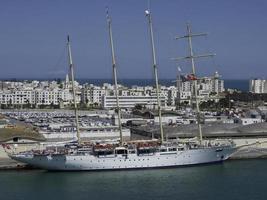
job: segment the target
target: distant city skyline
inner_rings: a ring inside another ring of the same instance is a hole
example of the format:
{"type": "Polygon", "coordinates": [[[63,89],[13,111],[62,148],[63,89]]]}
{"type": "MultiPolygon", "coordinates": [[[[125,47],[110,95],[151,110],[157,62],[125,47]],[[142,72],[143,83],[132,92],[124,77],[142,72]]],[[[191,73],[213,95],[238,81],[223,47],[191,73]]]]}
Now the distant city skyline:
{"type": "MultiPolygon", "coordinates": [[[[76,77],[80,79],[107,79],[112,78],[110,48],[109,48],[105,6],[109,7],[112,20],[119,79],[152,79],[151,54],[147,23],[144,12],[147,8],[147,1],[121,0],[107,0],[99,1],[95,0],[65,1],[61,0],[47,1],[8,1],[4,0],[1,4],[0,11],[0,57],[1,61],[0,68],[0,79],[23,78],[31,79],[64,78],[68,70],[66,44],[66,38],[69,33],[71,38],[76,77]]],[[[192,31],[196,33],[203,32],[208,32],[209,36],[202,38],[197,38],[193,40],[194,53],[200,54],[213,52],[217,55],[213,58],[202,59],[196,62],[197,74],[210,76],[217,70],[224,79],[239,79],[266,78],[267,70],[266,63],[267,41],[266,37],[267,33],[267,2],[263,0],[247,1],[231,1],[207,0],[203,1],[191,0],[171,0],[165,1],[151,0],[151,9],[154,26],[157,58],[159,69],[159,79],[175,79],[177,72],[177,66],[181,67],[183,73],[190,72],[190,63],[186,62],[175,63],[171,58],[184,56],[188,52],[186,41],[175,41],[175,36],[185,34],[187,21],[192,25],[192,31]]]]}

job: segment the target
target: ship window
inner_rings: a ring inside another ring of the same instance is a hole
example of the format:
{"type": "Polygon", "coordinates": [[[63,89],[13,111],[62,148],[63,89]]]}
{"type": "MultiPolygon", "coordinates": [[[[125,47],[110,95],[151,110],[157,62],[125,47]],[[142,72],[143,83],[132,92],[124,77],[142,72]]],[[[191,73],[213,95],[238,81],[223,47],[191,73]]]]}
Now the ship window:
{"type": "Polygon", "coordinates": [[[116,150],[116,154],[127,154],[127,150],[125,149],[118,149],[120,150],[116,150]]]}
{"type": "Polygon", "coordinates": [[[129,150],[129,154],[135,154],[135,150],[129,150]]]}

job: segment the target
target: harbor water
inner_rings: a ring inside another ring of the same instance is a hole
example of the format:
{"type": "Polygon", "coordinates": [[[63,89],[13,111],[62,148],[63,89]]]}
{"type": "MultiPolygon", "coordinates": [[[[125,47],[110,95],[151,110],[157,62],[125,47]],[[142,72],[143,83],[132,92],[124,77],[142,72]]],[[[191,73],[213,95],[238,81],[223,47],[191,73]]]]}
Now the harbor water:
{"type": "Polygon", "coordinates": [[[267,182],[267,159],[262,159],[256,160],[246,160],[228,161],[222,164],[217,164],[167,169],[142,170],[124,171],[90,172],[51,172],[40,170],[36,170],[0,171],[0,189],[1,199],[10,200],[53,200],[51,199],[78,200],[88,199],[97,200],[119,199],[130,200],[151,200],[178,199],[185,200],[189,199],[204,200],[242,200],[246,199],[253,200],[267,200],[267,194],[266,188],[267,182]]]}

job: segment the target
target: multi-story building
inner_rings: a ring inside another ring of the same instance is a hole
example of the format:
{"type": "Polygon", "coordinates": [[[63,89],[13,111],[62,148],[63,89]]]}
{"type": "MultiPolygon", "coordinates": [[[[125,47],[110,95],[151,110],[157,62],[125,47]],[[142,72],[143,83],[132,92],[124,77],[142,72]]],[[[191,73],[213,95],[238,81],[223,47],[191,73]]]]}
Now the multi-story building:
{"type": "Polygon", "coordinates": [[[101,105],[102,101],[102,97],[107,93],[108,93],[108,89],[107,89],[103,86],[104,87],[96,86],[95,86],[91,84],[89,85],[84,85],[81,91],[81,102],[88,105],[89,104],[94,104],[101,105]]]}
{"type": "MultiPolygon", "coordinates": [[[[224,81],[220,79],[220,76],[218,72],[215,72],[214,76],[210,77],[204,77],[197,79],[197,92],[198,98],[204,101],[209,99],[210,95],[217,95],[220,93],[224,91],[224,81]]],[[[174,102],[180,103],[187,102],[185,103],[190,103],[191,101],[193,89],[193,81],[187,80],[189,81],[176,80],[180,82],[177,85],[177,96],[175,100],[174,95],[174,93],[169,90],[169,99],[170,97],[172,98],[168,100],[171,102],[171,105],[174,105],[174,102]],[[171,95],[170,92],[172,93],[171,95]]]]}
{"type": "MultiPolygon", "coordinates": [[[[136,107],[137,104],[147,106],[145,107],[155,108],[157,104],[157,96],[143,95],[141,96],[119,96],[119,104],[121,108],[126,108],[124,109],[136,107]]],[[[112,95],[113,96],[105,95],[102,98],[102,107],[106,109],[115,108],[117,107],[116,100],[116,96],[112,95]]],[[[160,98],[161,106],[166,106],[166,97],[162,95],[160,98]]]]}
{"type": "MultiPolygon", "coordinates": [[[[61,82],[55,81],[43,81],[5,82],[1,81],[0,94],[0,103],[6,105],[27,105],[36,106],[47,105],[45,106],[54,105],[58,105],[65,106],[73,104],[72,84],[67,75],[65,80],[61,82]]],[[[76,89],[76,99],[77,103],[82,103],[88,105],[96,105],[105,108],[111,108],[116,107],[115,89],[113,84],[104,83],[102,86],[96,86],[92,84],[85,84],[81,87],[78,82],[75,81],[74,85],[76,89]]],[[[133,86],[129,88],[118,84],[118,94],[120,97],[120,103],[123,108],[132,108],[137,104],[141,104],[151,108],[157,106],[156,89],[152,86],[133,86]]],[[[175,106],[179,102],[191,103],[193,87],[193,81],[180,82],[175,86],[160,86],[160,97],[162,106],[175,106]]],[[[198,97],[203,100],[208,99],[210,95],[215,95],[225,90],[224,89],[223,79],[222,81],[217,71],[213,77],[209,77],[199,78],[197,81],[198,93],[198,97]]],[[[256,82],[254,87],[258,87],[256,82]]],[[[262,91],[262,89],[258,89],[257,91],[262,91]]]]}
{"type": "MultiPolygon", "coordinates": [[[[67,89],[49,89],[41,90],[43,89],[39,89],[35,90],[35,104],[38,105],[58,105],[62,102],[65,106],[66,105],[70,104],[73,100],[73,96],[69,90],[67,89]]],[[[80,102],[79,98],[78,100],[77,98],[77,102],[80,102]]]]}
{"type": "Polygon", "coordinates": [[[253,93],[259,93],[257,94],[263,93],[267,93],[267,80],[261,79],[252,79],[251,81],[250,79],[249,86],[249,91],[253,93]]]}
{"type": "Polygon", "coordinates": [[[0,91],[0,103],[3,105],[19,105],[34,104],[35,102],[35,93],[31,90],[18,90],[12,89],[14,90],[4,90],[0,91]]]}

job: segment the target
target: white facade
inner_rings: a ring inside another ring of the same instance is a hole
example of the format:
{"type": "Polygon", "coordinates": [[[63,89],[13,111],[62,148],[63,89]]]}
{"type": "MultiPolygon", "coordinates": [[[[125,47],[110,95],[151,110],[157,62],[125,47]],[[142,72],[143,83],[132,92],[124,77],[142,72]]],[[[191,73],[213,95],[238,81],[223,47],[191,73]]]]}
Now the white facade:
{"type": "Polygon", "coordinates": [[[103,87],[96,86],[92,85],[83,87],[81,93],[81,102],[87,104],[94,104],[101,105],[102,99],[102,97],[106,94],[108,90],[103,87]]]}
{"type": "Polygon", "coordinates": [[[241,118],[240,121],[242,125],[247,125],[251,124],[260,123],[264,122],[264,120],[260,118],[241,118]]]}
{"type": "Polygon", "coordinates": [[[252,79],[254,80],[250,80],[249,86],[250,90],[250,92],[255,93],[261,94],[262,93],[267,93],[267,80],[259,79],[252,79]]]}
{"type": "MultiPolygon", "coordinates": [[[[198,98],[203,99],[207,99],[211,96],[209,95],[217,95],[220,93],[224,92],[224,81],[220,79],[220,74],[219,76],[218,72],[215,72],[214,76],[210,77],[206,77],[200,78],[197,80],[197,84],[198,98]]],[[[179,98],[180,102],[184,102],[186,101],[190,103],[192,95],[193,87],[193,81],[183,81],[185,82],[180,82],[180,90],[178,90],[177,97],[178,98],[179,98]],[[179,96],[179,94],[180,95],[180,99],[179,96]]]]}
{"type": "MultiPolygon", "coordinates": [[[[35,104],[38,105],[52,105],[50,104],[56,105],[60,105],[58,104],[62,101],[64,104],[68,104],[73,101],[73,96],[69,90],[67,89],[55,89],[53,90],[36,90],[35,93],[35,104]]],[[[78,100],[77,100],[78,102],[80,101],[78,100]]]]}
{"type": "Polygon", "coordinates": [[[33,105],[49,105],[53,104],[54,105],[58,105],[62,100],[65,104],[69,104],[73,98],[72,95],[69,90],[63,89],[52,89],[54,90],[48,89],[44,89],[46,90],[40,89],[34,89],[30,90],[8,90],[0,91],[0,104],[5,105],[28,105],[26,104],[33,105]]]}
{"type": "MultiPolygon", "coordinates": [[[[121,108],[131,108],[135,107],[135,105],[139,104],[151,107],[157,105],[157,97],[155,96],[145,95],[147,96],[119,96],[119,104],[121,108]]],[[[106,95],[102,97],[102,107],[105,108],[116,108],[116,96],[112,96],[106,95]]],[[[166,98],[165,96],[161,96],[160,98],[162,107],[163,106],[166,106],[166,98]]]]}
{"type": "Polygon", "coordinates": [[[0,91],[0,103],[6,105],[17,105],[30,104],[34,104],[35,102],[35,92],[31,90],[2,90],[4,91],[0,91]]]}
{"type": "MultiPolygon", "coordinates": [[[[59,105],[61,106],[73,104],[73,97],[71,89],[71,82],[66,75],[66,80],[61,82],[53,81],[35,81],[13,82],[8,81],[6,82],[1,82],[0,95],[0,104],[5,105],[49,105],[59,105]]],[[[77,103],[82,103],[88,105],[92,104],[106,108],[111,108],[115,107],[116,102],[114,89],[114,85],[105,83],[101,86],[96,86],[92,84],[85,84],[82,86],[77,82],[75,80],[76,96],[77,103]]],[[[118,84],[118,90],[122,107],[132,108],[137,104],[142,104],[151,107],[157,105],[156,90],[154,86],[133,86],[129,88],[118,84]]],[[[160,87],[160,94],[163,107],[164,106],[175,106],[178,101],[191,103],[191,93],[193,86],[192,81],[186,81],[180,83],[180,89],[174,86],[167,87],[162,85],[160,87]]],[[[217,71],[213,77],[205,77],[197,80],[198,90],[198,94],[201,99],[208,99],[212,92],[216,94],[224,91],[224,87],[223,80],[219,80],[219,75],[217,71]]]]}

